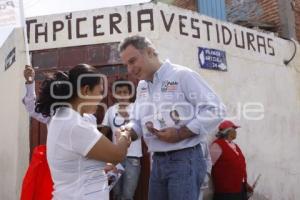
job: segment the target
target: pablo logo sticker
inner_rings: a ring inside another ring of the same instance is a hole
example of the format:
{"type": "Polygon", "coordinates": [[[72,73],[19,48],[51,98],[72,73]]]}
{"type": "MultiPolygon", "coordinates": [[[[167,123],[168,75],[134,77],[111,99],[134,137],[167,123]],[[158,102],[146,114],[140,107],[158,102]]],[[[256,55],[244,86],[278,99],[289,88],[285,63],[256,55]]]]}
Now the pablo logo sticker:
{"type": "Polygon", "coordinates": [[[176,91],[178,83],[179,82],[174,81],[170,81],[166,80],[168,81],[163,81],[161,88],[161,91],[164,92],[169,92],[176,91]]]}

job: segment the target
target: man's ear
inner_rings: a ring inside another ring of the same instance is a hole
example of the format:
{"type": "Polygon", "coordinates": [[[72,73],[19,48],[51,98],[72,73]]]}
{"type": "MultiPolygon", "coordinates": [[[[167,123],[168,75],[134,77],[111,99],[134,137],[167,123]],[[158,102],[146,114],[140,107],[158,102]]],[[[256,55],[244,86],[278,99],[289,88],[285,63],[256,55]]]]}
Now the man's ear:
{"type": "Polygon", "coordinates": [[[150,47],[147,47],[146,51],[147,51],[148,56],[150,57],[154,56],[154,49],[150,47]]]}
{"type": "Polygon", "coordinates": [[[87,85],[86,85],[82,87],[81,87],[80,91],[81,89],[81,94],[84,96],[88,95],[89,90],[89,86],[87,85]]]}

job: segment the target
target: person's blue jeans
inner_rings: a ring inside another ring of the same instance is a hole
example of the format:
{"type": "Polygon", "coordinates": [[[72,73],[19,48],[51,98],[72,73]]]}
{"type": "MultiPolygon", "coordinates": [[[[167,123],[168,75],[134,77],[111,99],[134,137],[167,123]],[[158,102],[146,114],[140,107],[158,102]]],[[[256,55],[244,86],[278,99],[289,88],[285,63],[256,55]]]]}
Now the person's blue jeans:
{"type": "Polygon", "coordinates": [[[206,173],[207,168],[205,159],[200,145],[195,146],[195,147],[173,152],[169,154],[157,155],[155,152],[153,156],[152,170],[150,176],[148,200],[198,200],[200,189],[206,173]]]}
{"type": "Polygon", "coordinates": [[[120,179],[114,187],[113,190],[113,195],[115,200],[133,200],[133,199],[138,182],[140,174],[141,167],[140,162],[140,158],[127,157],[122,163],[121,163],[125,170],[122,175],[120,179]]]}

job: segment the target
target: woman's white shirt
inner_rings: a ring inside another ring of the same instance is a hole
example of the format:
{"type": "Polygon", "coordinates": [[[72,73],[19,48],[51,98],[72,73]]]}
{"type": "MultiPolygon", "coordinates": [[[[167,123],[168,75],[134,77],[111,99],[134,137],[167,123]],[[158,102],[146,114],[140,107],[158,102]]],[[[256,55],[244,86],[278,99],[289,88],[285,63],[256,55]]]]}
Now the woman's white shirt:
{"type": "Polygon", "coordinates": [[[91,149],[102,136],[95,125],[89,122],[85,121],[79,113],[70,108],[59,108],[56,114],[52,118],[48,127],[47,146],[47,157],[54,185],[53,200],[94,200],[98,199],[107,200],[109,199],[109,194],[107,177],[103,170],[105,166],[104,162],[89,159],[85,157],[91,149]]]}

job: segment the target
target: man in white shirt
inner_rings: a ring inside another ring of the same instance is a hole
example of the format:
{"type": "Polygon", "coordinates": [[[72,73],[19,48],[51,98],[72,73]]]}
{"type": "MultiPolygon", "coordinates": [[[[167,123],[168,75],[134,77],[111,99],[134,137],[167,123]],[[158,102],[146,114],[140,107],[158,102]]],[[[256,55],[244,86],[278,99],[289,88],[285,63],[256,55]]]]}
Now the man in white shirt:
{"type": "MultiPolygon", "coordinates": [[[[129,122],[129,116],[132,111],[133,105],[130,101],[130,97],[132,93],[132,84],[125,80],[121,79],[115,81],[113,85],[113,95],[117,101],[117,103],[110,107],[105,114],[102,124],[103,128],[101,130],[102,133],[107,134],[110,128],[113,134],[112,139],[114,143],[116,140],[116,130],[125,125],[129,122]]],[[[121,163],[125,170],[122,175],[122,176],[114,188],[113,193],[115,200],[133,200],[133,199],[138,182],[141,168],[140,163],[140,157],[142,157],[141,139],[140,138],[132,142],[128,150],[126,159],[121,163]]]]}
{"type": "Polygon", "coordinates": [[[204,155],[204,146],[200,143],[206,140],[206,135],[213,132],[221,121],[224,114],[224,107],[220,100],[206,82],[201,78],[199,74],[185,67],[173,64],[169,61],[162,62],[158,57],[158,54],[152,43],[146,38],[141,36],[133,36],[125,39],[120,46],[120,53],[122,61],[127,67],[129,73],[140,80],[137,89],[137,96],[131,121],[126,130],[132,133],[142,133],[149,151],[153,153],[153,157],[152,170],[150,175],[148,200],[187,200],[198,200],[200,189],[206,173],[207,167],[206,161],[204,155]],[[146,124],[153,124],[153,126],[146,126],[146,124]]]}

